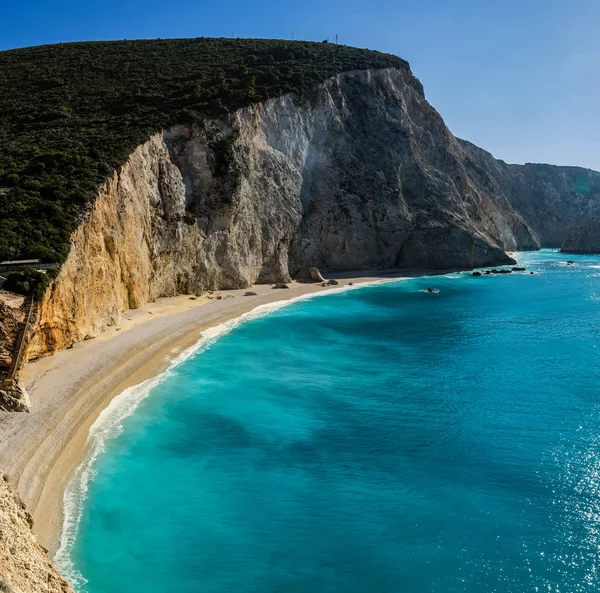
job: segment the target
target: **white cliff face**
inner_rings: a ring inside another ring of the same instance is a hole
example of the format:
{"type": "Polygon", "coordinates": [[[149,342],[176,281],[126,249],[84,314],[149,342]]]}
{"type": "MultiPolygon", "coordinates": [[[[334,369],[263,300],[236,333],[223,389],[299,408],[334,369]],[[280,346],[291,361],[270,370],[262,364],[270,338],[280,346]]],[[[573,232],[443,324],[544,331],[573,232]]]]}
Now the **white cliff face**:
{"type": "Polygon", "coordinates": [[[476,165],[466,160],[463,149],[425,99],[419,82],[408,71],[390,70],[347,72],[321,85],[306,97],[285,96],[235,112],[227,120],[175,126],[147,140],[101,189],[87,220],[74,232],[70,255],[41,305],[39,327],[28,353],[33,358],[96,335],[105,327],[115,323],[126,309],[140,306],[159,297],[219,288],[240,288],[256,283],[286,281],[314,266],[326,270],[404,267],[469,267],[510,262],[503,250],[538,247],[536,235],[506,201],[500,189],[476,165]]]}

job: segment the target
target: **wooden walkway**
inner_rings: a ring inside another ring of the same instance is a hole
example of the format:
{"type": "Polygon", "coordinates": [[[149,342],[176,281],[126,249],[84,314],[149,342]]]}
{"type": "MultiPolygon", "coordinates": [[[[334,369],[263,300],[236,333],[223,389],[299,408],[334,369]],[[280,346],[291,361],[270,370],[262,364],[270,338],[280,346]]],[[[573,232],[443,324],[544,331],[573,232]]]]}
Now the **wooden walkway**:
{"type": "Polygon", "coordinates": [[[13,354],[13,358],[7,374],[6,379],[11,380],[15,380],[19,374],[26,348],[29,335],[30,325],[35,316],[36,303],[33,297],[27,297],[24,322],[21,323],[13,354]]]}

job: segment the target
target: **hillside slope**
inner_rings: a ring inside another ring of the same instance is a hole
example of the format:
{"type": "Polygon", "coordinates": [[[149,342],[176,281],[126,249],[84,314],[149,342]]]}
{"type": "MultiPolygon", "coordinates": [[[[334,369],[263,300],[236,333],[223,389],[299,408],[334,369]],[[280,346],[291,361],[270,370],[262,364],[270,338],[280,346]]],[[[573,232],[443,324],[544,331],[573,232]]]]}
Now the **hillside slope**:
{"type": "Polygon", "coordinates": [[[371,51],[329,44],[262,40],[200,39],[74,43],[36,47],[0,52],[0,189],[0,233],[0,260],[18,256],[40,257],[49,261],[64,260],[68,253],[70,236],[82,219],[98,188],[142,144],[153,134],[175,123],[183,123],[224,116],[240,108],[291,92],[300,95],[327,79],[347,70],[391,67],[408,70],[408,64],[399,58],[371,51]]]}

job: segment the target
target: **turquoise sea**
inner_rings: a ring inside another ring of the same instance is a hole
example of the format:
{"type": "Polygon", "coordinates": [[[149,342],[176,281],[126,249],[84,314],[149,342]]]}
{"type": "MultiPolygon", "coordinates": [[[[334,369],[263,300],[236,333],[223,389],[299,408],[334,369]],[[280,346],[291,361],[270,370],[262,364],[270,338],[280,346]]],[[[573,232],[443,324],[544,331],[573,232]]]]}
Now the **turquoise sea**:
{"type": "Polygon", "coordinates": [[[80,592],[99,593],[384,593],[583,592],[600,590],[600,256],[569,256],[544,251],[519,255],[519,262],[536,272],[476,278],[467,273],[399,281],[303,300],[241,323],[197,348],[164,376],[121,395],[94,426],[92,455],[77,473],[66,497],[67,523],[57,560],[80,592]],[[438,295],[422,292],[426,287],[438,288],[438,295]]]}

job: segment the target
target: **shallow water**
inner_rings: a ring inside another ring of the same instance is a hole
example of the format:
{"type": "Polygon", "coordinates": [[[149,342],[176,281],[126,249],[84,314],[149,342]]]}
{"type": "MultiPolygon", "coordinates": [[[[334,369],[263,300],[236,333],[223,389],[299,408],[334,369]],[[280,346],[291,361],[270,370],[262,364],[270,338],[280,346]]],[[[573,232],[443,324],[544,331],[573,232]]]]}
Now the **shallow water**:
{"type": "Polygon", "coordinates": [[[600,503],[600,257],[569,256],[577,265],[567,267],[561,254],[547,251],[522,255],[519,260],[537,273],[475,278],[467,274],[410,280],[329,295],[297,303],[241,325],[171,371],[167,379],[130,393],[105,421],[98,458],[71,489],[72,506],[85,494],[79,529],[69,528],[75,544],[63,546],[59,560],[81,591],[93,593],[357,592],[464,592],[595,591],[599,589],[600,503]],[[115,429],[126,405],[139,401],[139,408],[115,429]],[[439,294],[424,294],[429,285],[439,289],[439,294]]]}

